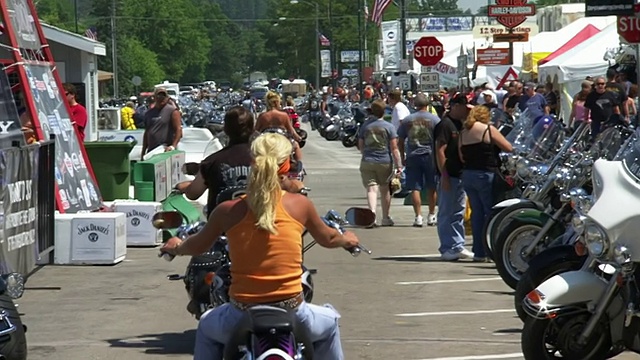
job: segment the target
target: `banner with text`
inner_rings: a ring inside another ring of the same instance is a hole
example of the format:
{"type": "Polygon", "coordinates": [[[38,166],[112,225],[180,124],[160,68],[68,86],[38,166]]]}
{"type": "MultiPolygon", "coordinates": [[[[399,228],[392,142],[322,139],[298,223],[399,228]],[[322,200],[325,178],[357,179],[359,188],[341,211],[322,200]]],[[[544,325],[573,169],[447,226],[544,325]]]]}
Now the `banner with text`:
{"type": "Polygon", "coordinates": [[[332,77],[331,76],[332,72],[331,59],[331,51],[329,50],[321,50],[320,52],[321,64],[321,77],[326,78],[332,77]]]}
{"type": "Polygon", "coordinates": [[[36,206],[38,186],[38,145],[31,145],[19,148],[9,148],[0,150],[0,180],[2,184],[0,188],[0,198],[2,202],[0,219],[3,223],[0,239],[2,255],[0,263],[0,273],[17,272],[25,274],[32,270],[35,265],[37,254],[36,240],[38,235],[37,230],[36,206]]]}
{"type": "Polygon", "coordinates": [[[401,44],[400,21],[386,21],[381,23],[382,53],[383,59],[382,66],[382,70],[389,71],[398,71],[400,67],[401,54],[402,48],[401,44]]]}

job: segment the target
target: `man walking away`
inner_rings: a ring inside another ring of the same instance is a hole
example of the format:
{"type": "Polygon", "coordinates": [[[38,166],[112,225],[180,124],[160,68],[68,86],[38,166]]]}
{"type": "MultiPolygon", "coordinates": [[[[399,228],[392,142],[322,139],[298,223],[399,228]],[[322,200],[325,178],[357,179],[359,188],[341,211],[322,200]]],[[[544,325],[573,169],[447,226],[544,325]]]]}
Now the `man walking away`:
{"type": "Polygon", "coordinates": [[[169,98],[166,88],[160,87],[155,90],[154,96],[155,102],[154,106],[145,112],[145,131],[143,135],[143,141],[142,158],[146,154],[147,150],[152,150],[159,146],[164,146],[166,151],[170,151],[175,150],[182,136],[182,126],[180,112],[169,102],[169,98]]]}
{"type": "Polygon", "coordinates": [[[388,103],[392,110],[392,123],[397,131],[398,127],[399,129],[400,123],[411,113],[407,107],[402,101],[402,94],[401,90],[392,90],[388,95],[388,103]]]}
{"type": "Polygon", "coordinates": [[[423,220],[421,206],[421,191],[426,188],[429,213],[426,224],[433,227],[437,221],[435,213],[436,197],[436,179],[433,148],[434,128],[440,122],[439,118],[428,110],[429,104],[427,97],[423,94],[418,94],[414,99],[414,105],[418,111],[406,117],[402,122],[398,131],[398,145],[406,171],[406,186],[411,192],[415,218],[413,226],[418,227],[423,227],[423,220]],[[407,144],[405,156],[405,140],[407,144]]]}
{"type": "Polygon", "coordinates": [[[439,186],[437,195],[438,203],[437,229],[441,245],[439,250],[442,255],[442,260],[453,261],[460,259],[473,258],[475,254],[464,248],[465,240],[464,217],[466,202],[466,195],[463,188],[461,179],[462,169],[462,164],[459,154],[459,134],[472,106],[464,95],[457,92],[450,100],[450,109],[444,116],[441,122],[435,127],[437,172],[440,176],[439,186]]]}

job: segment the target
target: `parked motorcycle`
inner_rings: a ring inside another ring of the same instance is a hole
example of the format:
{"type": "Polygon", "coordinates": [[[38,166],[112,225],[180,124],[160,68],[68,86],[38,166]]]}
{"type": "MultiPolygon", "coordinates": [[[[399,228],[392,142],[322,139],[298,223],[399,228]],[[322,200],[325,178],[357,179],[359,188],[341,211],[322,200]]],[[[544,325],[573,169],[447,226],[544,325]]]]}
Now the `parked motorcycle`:
{"type": "Polygon", "coordinates": [[[587,360],[606,359],[626,349],[640,354],[640,285],[638,281],[640,257],[640,242],[637,235],[640,231],[640,144],[637,131],[633,141],[627,142],[617,161],[597,160],[593,167],[593,193],[595,201],[585,218],[582,234],[589,256],[585,264],[580,270],[561,273],[545,281],[528,294],[522,305],[528,316],[522,332],[522,349],[525,359],[553,359],[560,353],[563,358],[587,360]]]}
{"type": "Polygon", "coordinates": [[[27,360],[27,355],[26,326],[23,325],[17,308],[13,300],[21,298],[24,292],[24,288],[25,278],[19,273],[0,274],[0,359],[13,360],[27,360]]]}

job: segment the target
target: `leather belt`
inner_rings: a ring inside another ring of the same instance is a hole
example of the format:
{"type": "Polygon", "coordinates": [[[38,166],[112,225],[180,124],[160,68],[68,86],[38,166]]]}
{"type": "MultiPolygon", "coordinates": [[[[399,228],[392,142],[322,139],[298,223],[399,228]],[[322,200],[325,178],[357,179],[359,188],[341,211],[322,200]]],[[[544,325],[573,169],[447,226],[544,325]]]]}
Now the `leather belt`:
{"type": "Polygon", "coordinates": [[[230,303],[240,310],[244,311],[250,308],[257,306],[269,306],[281,308],[289,310],[295,309],[303,303],[304,299],[303,293],[299,293],[299,294],[289,299],[286,299],[278,302],[270,303],[257,303],[253,304],[243,303],[231,298],[229,300],[230,303]]]}

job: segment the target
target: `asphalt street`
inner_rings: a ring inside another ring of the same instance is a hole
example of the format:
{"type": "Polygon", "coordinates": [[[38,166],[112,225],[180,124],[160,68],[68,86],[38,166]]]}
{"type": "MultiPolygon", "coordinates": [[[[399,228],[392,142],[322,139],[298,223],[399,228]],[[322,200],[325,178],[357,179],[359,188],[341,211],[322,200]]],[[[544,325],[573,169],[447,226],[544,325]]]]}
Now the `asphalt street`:
{"type": "MultiPolygon", "coordinates": [[[[402,199],[394,199],[391,214],[397,225],[393,227],[355,230],[363,243],[373,251],[373,255],[354,258],[345,251],[315,247],[305,255],[306,266],[319,270],[315,277],[315,303],[332,303],[341,314],[341,333],[346,359],[469,360],[476,359],[520,359],[520,331],[522,324],[513,311],[511,291],[499,278],[493,265],[461,261],[454,263],[439,261],[437,233],[434,227],[412,228],[413,214],[411,206],[402,206],[402,199]]],[[[24,297],[18,301],[23,320],[28,327],[29,359],[66,360],[75,359],[90,360],[191,359],[197,323],[186,310],[187,297],[181,282],[167,281],[166,274],[183,272],[189,259],[179,258],[170,263],[157,258],[157,249],[129,249],[125,262],[114,266],[46,266],[29,280],[24,297]]],[[[312,188],[310,196],[322,214],[331,208],[342,212],[349,207],[366,205],[365,194],[358,172],[359,156],[357,150],[344,148],[339,142],[327,142],[311,131],[308,144],[304,149],[307,177],[305,183],[312,188]]],[[[623,354],[615,359],[638,359],[636,355],[623,354]]]]}

